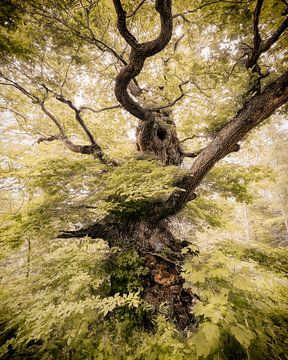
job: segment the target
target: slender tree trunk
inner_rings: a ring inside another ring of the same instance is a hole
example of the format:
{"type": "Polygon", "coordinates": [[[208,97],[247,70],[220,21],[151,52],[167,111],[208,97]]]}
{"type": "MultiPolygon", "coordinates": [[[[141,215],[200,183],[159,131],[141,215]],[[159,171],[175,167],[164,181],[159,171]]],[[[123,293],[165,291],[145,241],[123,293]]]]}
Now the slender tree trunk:
{"type": "Polygon", "coordinates": [[[249,243],[251,239],[250,238],[250,227],[249,216],[249,212],[247,204],[244,202],[242,205],[243,214],[244,220],[244,228],[246,240],[247,243],[249,243]]]}

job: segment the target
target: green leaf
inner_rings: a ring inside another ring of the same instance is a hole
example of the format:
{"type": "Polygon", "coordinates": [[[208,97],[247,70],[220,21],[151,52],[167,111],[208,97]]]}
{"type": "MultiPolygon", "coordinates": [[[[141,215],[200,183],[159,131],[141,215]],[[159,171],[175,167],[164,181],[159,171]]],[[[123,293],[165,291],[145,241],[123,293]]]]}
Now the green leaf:
{"type": "Polygon", "coordinates": [[[200,329],[202,333],[203,332],[209,343],[211,343],[210,342],[214,344],[218,342],[220,335],[219,327],[213,323],[209,322],[205,322],[205,323],[200,325],[200,329]]]}
{"type": "Polygon", "coordinates": [[[206,272],[202,270],[200,271],[196,271],[192,272],[189,276],[189,278],[191,282],[196,284],[197,283],[204,283],[206,278],[206,272]]]}
{"type": "Polygon", "coordinates": [[[232,326],[230,329],[231,334],[235,337],[238,342],[246,349],[250,346],[251,341],[255,338],[255,334],[253,332],[242,325],[238,324],[237,326],[232,326]]]}
{"type": "Polygon", "coordinates": [[[220,335],[220,332],[218,326],[210,322],[206,322],[202,324],[201,324],[197,333],[193,337],[193,343],[195,344],[196,348],[197,356],[200,357],[202,356],[207,357],[216,347],[218,343],[220,335]]]}

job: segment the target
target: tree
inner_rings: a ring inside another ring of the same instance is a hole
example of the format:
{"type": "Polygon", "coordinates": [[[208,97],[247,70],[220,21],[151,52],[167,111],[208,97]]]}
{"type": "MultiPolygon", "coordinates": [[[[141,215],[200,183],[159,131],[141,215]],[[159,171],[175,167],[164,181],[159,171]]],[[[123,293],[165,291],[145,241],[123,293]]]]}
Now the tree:
{"type": "MultiPolygon", "coordinates": [[[[41,189],[48,194],[36,209],[40,221],[37,232],[45,225],[46,215],[57,217],[63,211],[75,218],[82,216],[80,229],[63,228],[57,238],[101,238],[107,240],[110,247],[133,247],[144,262],[147,272],[142,279],[142,297],[157,310],[163,301],[168,301],[170,317],[183,330],[193,321],[190,309],[195,297],[191,289],[184,288],[179,266],[185,257],[181,251],[187,244],[176,240],[168,226],[169,219],[183,210],[188,203],[196,199],[195,191],[215,164],[228,155],[240,150],[240,143],[249,132],[259,125],[288,101],[288,73],[284,63],[284,47],[288,40],[284,35],[288,22],[286,2],[245,1],[197,1],[193,8],[190,1],[163,0],[149,1],[103,1],[26,1],[20,4],[13,1],[3,2],[4,17],[1,21],[2,64],[0,75],[4,95],[0,106],[6,114],[13,114],[25,131],[37,138],[38,144],[59,141],[70,151],[85,156],[90,156],[92,160],[62,160],[43,163],[38,176],[32,185],[41,189]],[[138,121],[135,138],[138,154],[133,153],[127,144],[119,145],[120,155],[113,147],[124,138],[134,125],[135,117],[138,121]],[[80,201],[71,211],[71,193],[76,198],[84,193],[87,201],[80,201]],[[186,150],[188,140],[198,140],[198,150],[186,150]],[[196,158],[187,169],[179,169],[185,158],[196,158]],[[96,190],[102,195],[98,198],[92,197],[96,190]],[[178,137],[179,132],[186,137],[181,141],[178,137]],[[73,177],[80,169],[82,177],[73,177]],[[73,179],[68,190],[68,179],[73,179]],[[114,123],[116,130],[111,133],[114,123]]],[[[30,222],[28,228],[35,229],[30,211],[30,222]]],[[[55,151],[62,151],[58,144],[54,146],[55,151]]]]}

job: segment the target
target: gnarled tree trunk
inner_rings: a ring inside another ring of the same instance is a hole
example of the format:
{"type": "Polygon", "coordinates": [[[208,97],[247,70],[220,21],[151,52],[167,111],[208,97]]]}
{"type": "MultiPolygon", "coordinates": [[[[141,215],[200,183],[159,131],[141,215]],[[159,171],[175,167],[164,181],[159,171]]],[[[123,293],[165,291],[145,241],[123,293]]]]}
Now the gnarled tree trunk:
{"type": "Polygon", "coordinates": [[[184,280],[181,276],[181,266],[184,260],[184,256],[180,252],[187,244],[176,239],[168,228],[167,221],[162,221],[157,223],[143,219],[135,220],[124,219],[119,220],[108,217],[86,229],[62,233],[59,237],[66,238],[88,236],[92,238],[103,238],[107,240],[110,247],[116,246],[122,248],[129,246],[134,247],[143,260],[147,271],[141,278],[143,290],[142,296],[152,307],[156,313],[161,305],[165,304],[169,311],[169,317],[176,325],[179,329],[184,329],[193,324],[194,317],[191,312],[191,308],[196,298],[190,290],[183,287],[184,280]]]}
{"type": "Polygon", "coordinates": [[[172,112],[169,110],[158,110],[151,113],[149,120],[140,123],[137,128],[136,135],[136,140],[137,148],[140,152],[149,153],[161,161],[162,165],[180,165],[184,157],[179,140],[177,137],[176,126],[171,117],[172,112]]]}
{"type": "MultiPolygon", "coordinates": [[[[129,242],[143,259],[149,272],[142,277],[143,291],[143,298],[153,305],[156,311],[163,302],[169,307],[170,317],[180,329],[184,329],[192,323],[191,307],[195,298],[189,289],[183,288],[184,281],[181,276],[181,264],[184,259],[181,253],[182,246],[181,242],[177,241],[167,227],[167,218],[176,214],[184,208],[188,201],[193,200],[196,196],[194,192],[205,176],[217,162],[230,153],[240,149],[238,142],[244,138],[246,134],[272,114],[278,108],[288,100],[288,72],[286,71],[261,91],[261,87],[253,97],[246,101],[243,107],[215,136],[212,140],[199,154],[192,166],[189,173],[176,184],[178,188],[171,195],[168,200],[161,203],[152,204],[150,213],[144,218],[140,216],[134,219],[124,218],[114,218],[110,215],[87,229],[63,233],[60,237],[78,237],[87,236],[106,239],[110,246],[124,246],[129,242]]],[[[131,48],[129,60],[117,75],[115,85],[115,95],[120,104],[131,114],[140,121],[137,130],[137,147],[140,152],[151,154],[164,165],[180,165],[184,156],[195,157],[193,153],[187,154],[182,151],[177,135],[175,124],[171,116],[171,112],[166,110],[170,105],[154,108],[144,107],[133,98],[128,91],[130,82],[135,80],[142,70],[145,60],[163,50],[171,39],[173,18],[171,8],[173,0],[155,0],[155,10],[159,13],[161,21],[161,30],[159,36],[154,40],[143,43],[139,43],[126,27],[126,15],[120,0],[112,0],[117,14],[119,32],[131,48]]],[[[267,51],[287,27],[288,23],[284,22],[276,33],[261,46],[259,41],[258,24],[261,7],[254,14],[254,55],[247,63],[247,68],[257,65],[257,60],[262,53],[267,51]]]]}

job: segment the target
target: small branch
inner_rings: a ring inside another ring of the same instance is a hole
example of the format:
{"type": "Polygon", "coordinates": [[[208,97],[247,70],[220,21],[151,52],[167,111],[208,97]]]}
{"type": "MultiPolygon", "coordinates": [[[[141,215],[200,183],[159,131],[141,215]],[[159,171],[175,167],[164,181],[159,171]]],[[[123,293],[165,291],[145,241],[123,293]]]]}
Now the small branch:
{"type": "Polygon", "coordinates": [[[261,47],[261,53],[268,51],[271,47],[277,41],[287,28],[288,26],[288,18],[287,16],[280,26],[273,34],[261,47]]]}
{"type": "Polygon", "coordinates": [[[91,147],[85,147],[85,151],[90,151],[88,152],[94,154],[94,157],[99,159],[102,163],[107,164],[108,162],[104,158],[104,152],[103,152],[101,147],[97,143],[89,129],[84,121],[81,116],[81,110],[78,109],[72,102],[72,101],[65,98],[61,95],[56,95],[56,99],[61,102],[67,104],[75,113],[75,117],[77,121],[85,132],[91,143],[91,147]]]}
{"type": "Polygon", "coordinates": [[[114,105],[107,107],[102,108],[97,110],[90,107],[84,106],[80,107],[79,110],[81,113],[84,110],[88,110],[92,112],[97,114],[98,113],[99,113],[110,110],[122,108],[122,105],[118,104],[119,105],[114,105]]]}
{"type": "MultiPolygon", "coordinates": [[[[67,66],[65,73],[65,75],[60,87],[61,89],[61,93],[62,95],[63,88],[67,81],[69,71],[72,65],[74,59],[73,58],[72,56],[71,60],[67,66]]],[[[79,51],[79,47],[76,52],[76,57],[79,51]]]]}
{"type": "Polygon", "coordinates": [[[180,141],[178,142],[181,143],[182,143],[188,140],[193,140],[195,138],[207,138],[206,136],[202,135],[192,135],[194,136],[187,137],[180,141]]]}
{"type": "Polygon", "coordinates": [[[97,38],[89,26],[89,21],[86,27],[92,37],[90,37],[82,33],[76,28],[71,26],[68,21],[67,21],[62,18],[57,17],[55,13],[49,13],[47,9],[45,11],[35,3],[31,4],[32,9],[28,12],[32,19],[35,15],[39,15],[51,21],[52,19],[53,24],[58,31],[63,31],[63,27],[74,34],[79,38],[90,44],[95,45],[99,50],[103,52],[107,51],[113,55],[114,57],[125,65],[128,65],[124,58],[115,51],[112,47],[107,44],[102,40],[97,38]]]}
{"type": "Polygon", "coordinates": [[[0,105],[0,109],[2,109],[6,111],[8,111],[12,113],[17,116],[21,117],[24,121],[26,123],[28,122],[26,116],[25,116],[21,113],[9,107],[1,106],[0,105]]]}
{"type": "Polygon", "coordinates": [[[41,141],[47,141],[60,140],[65,143],[65,144],[71,151],[84,154],[93,154],[95,158],[99,158],[97,159],[104,164],[108,164],[107,160],[105,159],[104,158],[104,154],[102,150],[98,144],[94,143],[90,145],[79,145],[75,144],[69,140],[65,132],[63,127],[58,119],[45,107],[44,102],[43,100],[40,104],[40,105],[43,111],[54,123],[58,128],[60,132],[61,135],[52,137],[50,137],[51,140],[46,139],[41,141]]]}
{"type": "Polygon", "coordinates": [[[25,95],[31,99],[33,103],[35,103],[39,101],[39,98],[35,96],[28,91],[19,84],[7,77],[1,72],[0,73],[0,77],[4,79],[9,82],[6,84],[5,82],[5,85],[13,86],[14,87],[20,91],[25,95]]]}
{"type": "Polygon", "coordinates": [[[60,135],[51,135],[53,136],[44,137],[40,137],[37,141],[37,143],[46,142],[44,141],[50,142],[55,140],[59,140],[63,141],[63,137],[60,135]]]}
{"type": "Polygon", "coordinates": [[[142,7],[146,0],[142,0],[132,13],[128,15],[126,15],[126,18],[129,18],[135,16],[139,9],[142,7]]]}
{"type": "MultiPolygon", "coordinates": [[[[91,145],[81,145],[72,143],[67,137],[64,137],[60,135],[51,135],[53,136],[44,137],[40,137],[37,141],[37,143],[46,142],[44,141],[51,142],[57,140],[62,141],[72,152],[84,154],[89,154],[94,155],[95,153],[95,148],[91,145]]],[[[102,160],[102,162],[106,164],[106,162],[103,162],[102,160]]]]}
{"type": "Polygon", "coordinates": [[[216,0],[214,1],[208,2],[195,8],[191,10],[188,10],[182,13],[180,13],[173,15],[173,19],[179,17],[183,18],[184,21],[189,22],[191,22],[185,18],[185,15],[191,14],[196,12],[208,6],[221,3],[239,4],[242,4],[243,2],[242,0],[238,1],[220,0],[216,0]]]}
{"type": "Polygon", "coordinates": [[[54,94],[56,95],[55,98],[59,101],[68,105],[75,113],[75,117],[77,121],[80,125],[86,134],[92,145],[94,145],[98,146],[95,141],[94,137],[90,131],[82,118],[80,114],[80,110],[73,104],[71,100],[67,99],[62,95],[58,95],[54,94]]]}
{"type": "Polygon", "coordinates": [[[174,48],[174,52],[176,52],[179,44],[182,39],[183,39],[185,35],[183,34],[175,41],[174,48]]]}
{"type": "Polygon", "coordinates": [[[57,127],[58,128],[61,135],[64,140],[65,138],[66,140],[67,136],[63,127],[61,123],[46,107],[43,100],[39,104],[42,110],[53,122],[57,127]]]}
{"type": "Polygon", "coordinates": [[[152,108],[152,109],[150,110],[155,111],[163,109],[174,106],[178,101],[179,101],[186,95],[183,90],[183,86],[188,83],[189,83],[189,81],[185,81],[178,85],[178,86],[180,90],[181,94],[175,99],[172,102],[162,106],[152,108]]]}
{"type": "Polygon", "coordinates": [[[259,50],[260,45],[261,41],[261,37],[259,31],[259,19],[263,3],[263,0],[257,0],[257,3],[254,12],[253,32],[254,34],[253,47],[255,52],[258,52],[259,50]]]}
{"type": "Polygon", "coordinates": [[[246,66],[247,68],[251,68],[254,72],[259,74],[260,78],[262,78],[261,69],[257,63],[260,56],[269,50],[273,44],[275,44],[280,37],[288,27],[288,17],[286,17],[282,23],[276,31],[264,42],[262,40],[259,31],[259,20],[263,3],[263,0],[258,0],[253,14],[254,18],[253,23],[253,31],[254,35],[253,42],[253,47],[252,52],[247,61],[246,66]]]}

